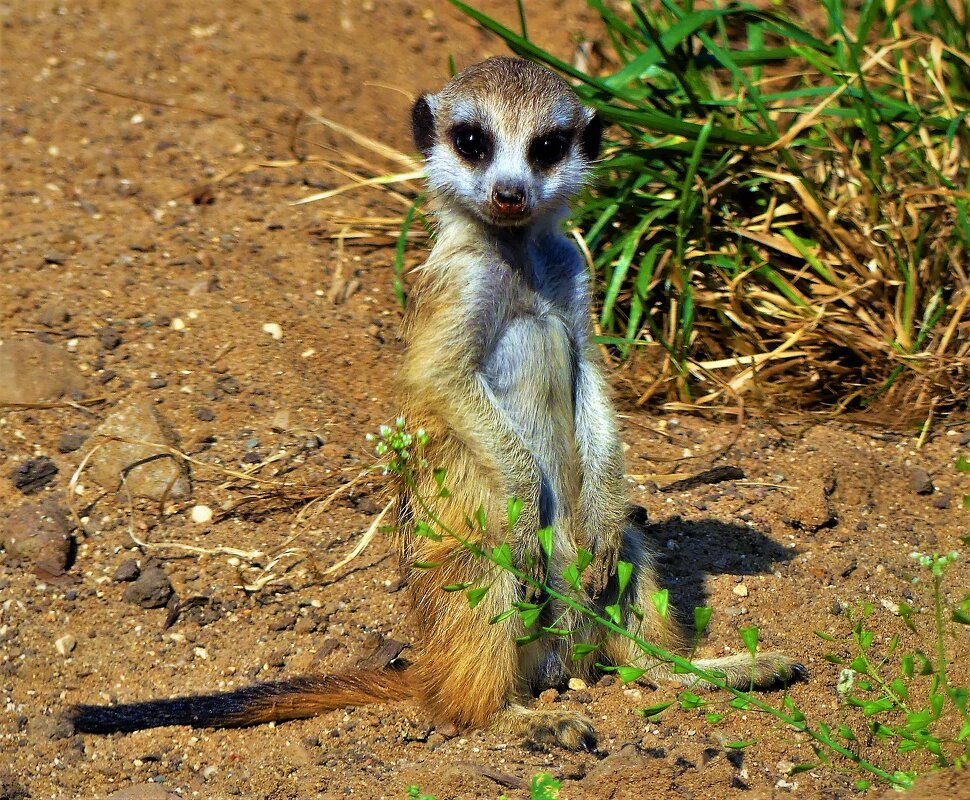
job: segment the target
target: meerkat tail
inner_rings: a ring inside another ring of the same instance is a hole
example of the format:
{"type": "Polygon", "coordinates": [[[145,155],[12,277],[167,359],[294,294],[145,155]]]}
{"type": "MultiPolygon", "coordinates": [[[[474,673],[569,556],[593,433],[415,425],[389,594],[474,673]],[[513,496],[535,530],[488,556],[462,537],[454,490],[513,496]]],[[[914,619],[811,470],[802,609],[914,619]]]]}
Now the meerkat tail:
{"type": "Polygon", "coordinates": [[[258,684],[232,691],[110,706],[80,705],[74,707],[69,717],[76,732],[103,734],[179,725],[203,728],[237,727],[307,718],[338,708],[411,698],[415,693],[406,671],[382,670],[358,670],[336,675],[309,675],[276,682],[258,684]]]}

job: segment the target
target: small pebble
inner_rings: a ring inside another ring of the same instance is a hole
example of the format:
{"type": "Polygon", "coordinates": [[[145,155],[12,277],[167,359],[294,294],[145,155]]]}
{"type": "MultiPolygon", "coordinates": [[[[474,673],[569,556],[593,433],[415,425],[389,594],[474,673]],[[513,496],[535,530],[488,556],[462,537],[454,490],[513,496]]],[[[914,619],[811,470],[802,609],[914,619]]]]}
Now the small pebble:
{"type": "Polygon", "coordinates": [[[74,650],[77,644],[76,638],[70,634],[65,634],[57,639],[55,642],[55,648],[60,655],[66,657],[74,650]]]}
{"type": "Polygon", "coordinates": [[[540,693],[539,698],[540,703],[549,704],[556,702],[559,698],[559,694],[557,690],[553,688],[549,688],[540,693]]]}
{"type": "Polygon", "coordinates": [[[102,347],[106,350],[113,350],[120,346],[122,342],[121,334],[114,328],[109,326],[101,328],[97,332],[97,337],[102,347]]]}
{"type": "Polygon", "coordinates": [[[171,329],[176,331],[180,331],[185,330],[186,326],[185,321],[177,317],[172,319],[170,325],[171,329]]]}
{"type": "Polygon", "coordinates": [[[735,595],[742,597],[748,597],[749,591],[745,584],[741,583],[734,586],[732,590],[735,595]]]}
{"type": "Polygon", "coordinates": [[[59,452],[64,453],[74,452],[82,447],[89,437],[89,433],[85,431],[75,430],[62,432],[58,439],[57,448],[59,452]]]}
{"type": "Polygon", "coordinates": [[[585,681],[580,678],[574,677],[569,679],[568,684],[568,688],[572,690],[581,691],[589,688],[585,681]]]}
{"type": "Polygon", "coordinates": [[[203,505],[196,505],[191,510],[191,518],[193,522],[200,524],[210,523],[213,518],[213,511],[210,507],[203,505]]]}
{"type": "Polygon", "coordinates": [[[921,468],[916,468],[911,471],[910,476],[910,487],[916,494],[925,495],[933,494],[935,488],[931,479],[927,471],[921,468]]]}
{"type": "Polygon", "coordinates": [[[195,417],[201,421],[211,421],[215,419],[215,414],[211,408],[205,407],[200,407],[195,410],[195,417]]]}
{"type": "Polygon", "coordinates": [[[283,331],[281,326],[277,323],[264,323],[262,327],[263,332],[267,333],[275,340],[281,340],[283,337],[283,331]]]}
{"type": "Polygon", "coordinates": [[[140,573],[140,569],[136,560],[132,558],[123,560],[112,576],[113,582],[130,582],[136,580],[140,573]]]}

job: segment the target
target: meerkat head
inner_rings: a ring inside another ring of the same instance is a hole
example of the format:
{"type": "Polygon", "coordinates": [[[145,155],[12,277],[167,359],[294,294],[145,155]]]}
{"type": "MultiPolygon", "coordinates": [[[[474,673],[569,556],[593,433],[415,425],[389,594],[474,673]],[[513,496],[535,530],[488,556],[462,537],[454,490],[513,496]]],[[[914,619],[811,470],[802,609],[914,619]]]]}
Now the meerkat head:
{"type": "Polygon", "coordinates": [[[456,202],[490,224],[502,226],[524,226],[548,210],[560,208],[579,189],[600,146],[601,124],[597,114],[583,105],[567,83],[551,71],[525,60],[500,57],[487,60],[461,71],[438,94],[420,96],[413,109],[412,122],[415,143],[427,159],[429,188],[456,202]]]}

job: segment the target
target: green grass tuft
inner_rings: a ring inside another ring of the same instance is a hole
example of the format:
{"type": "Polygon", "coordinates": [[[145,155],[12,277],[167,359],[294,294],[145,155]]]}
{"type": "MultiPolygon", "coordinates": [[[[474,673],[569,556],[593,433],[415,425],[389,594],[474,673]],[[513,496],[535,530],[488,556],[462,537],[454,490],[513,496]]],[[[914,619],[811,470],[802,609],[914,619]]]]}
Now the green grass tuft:
{"type": "Polygon", "coordinates": [[[952,0],[909,3],[868,0],[859,7],[830,0],[821,3],[822,21],[810,30],[804,21],[742,4],[701,9],[667,0],[656,10],[633,1],[626,7],[588,0],[601,17],[608,49],[597,64],[583,68],[557,58],[528,40],[524,17],[517,33],[464,3],[453,5],[505,40],[513,51],[562,73],[612,128],[595,187],[582,198],[574,220],[587,239],[600,292],[599,323],[604,344],[631,361],[643,403],[652,398],[705,407],[736,404],[741,396],[789,407],[857,408],[875,403],[912,416],[966,405],[970,396],[970,172],[967,151],[970,146],[970,24],[966,8],[952,0]]]}

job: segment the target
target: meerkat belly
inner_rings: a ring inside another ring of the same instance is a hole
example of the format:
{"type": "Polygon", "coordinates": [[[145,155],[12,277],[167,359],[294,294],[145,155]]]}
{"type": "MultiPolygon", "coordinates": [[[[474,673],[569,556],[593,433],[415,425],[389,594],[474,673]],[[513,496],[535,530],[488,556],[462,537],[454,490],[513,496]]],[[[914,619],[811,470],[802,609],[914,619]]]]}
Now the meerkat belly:
{"type": "Polygon", "coordinates": [[[526,445],[536,456],[542,471],[543,483],[540,494],[540,518],[543,525],[560,523],[572,513],[580,482],[575,434],[574,394],[575,356],[565,323],[556,315],[522,314],[508,322],[483,365],[482,374],[496,401],[526,445]]]}

